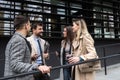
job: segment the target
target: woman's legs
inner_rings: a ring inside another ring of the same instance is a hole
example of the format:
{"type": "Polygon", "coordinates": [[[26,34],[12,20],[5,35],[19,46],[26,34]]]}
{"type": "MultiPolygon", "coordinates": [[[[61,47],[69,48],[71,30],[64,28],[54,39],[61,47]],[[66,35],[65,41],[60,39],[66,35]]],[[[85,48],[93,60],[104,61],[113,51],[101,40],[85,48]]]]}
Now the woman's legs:
{"type": "Polygon", "coordinates": [[[71,80],[71,72],[69,68],[64,68],[63,71],[64,76],[64,80],[71,80]]]}

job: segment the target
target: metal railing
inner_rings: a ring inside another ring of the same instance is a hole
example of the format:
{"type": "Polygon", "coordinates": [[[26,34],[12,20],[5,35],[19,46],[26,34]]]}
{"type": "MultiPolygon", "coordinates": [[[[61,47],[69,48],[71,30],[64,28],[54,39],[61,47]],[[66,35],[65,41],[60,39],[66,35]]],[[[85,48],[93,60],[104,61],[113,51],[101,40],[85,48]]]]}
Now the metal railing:
{"type": "MultiPolygon", "coordinates": [[[[102,57],[98,59],[94,59],[86,61],[80,62],[73,64],[64,65],[55,67],[52,67],[51,70],[55,70],[56,69],[68,67],[76,65],[84,64],[85,63],[92,62],[100,60],[104,60],[110,58],[118,56],[120,56],[120,53],[112,55],[109,56],[103,57],[102,57]]],[[[39,73],[43,74],[39,71],[30,71],[32,72],[18,74],[17,75],[13,75],[9,76],[1,77],[0,80],[4,80],[14,78],[23,76],[28,75],[39,73]]]]}

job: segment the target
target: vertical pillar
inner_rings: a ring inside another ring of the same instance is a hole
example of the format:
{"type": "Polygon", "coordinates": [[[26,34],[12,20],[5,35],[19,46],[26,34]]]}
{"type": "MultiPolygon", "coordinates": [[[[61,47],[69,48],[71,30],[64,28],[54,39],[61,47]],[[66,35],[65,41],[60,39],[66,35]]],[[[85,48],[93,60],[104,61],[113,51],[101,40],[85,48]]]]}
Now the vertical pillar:
{"type": "Polygon", "coordinates": [[[114,30],[115,38],[119,38],[118,33],[119,24],[118,22],[119,20],[118,21],[119,17],[118,15],[120,11],[117,9],[115,9],[115,8],[119,8],[119,6],[120,8],[119,3],[115,2],[113,3],[113,7],[115,7],[113,10],[114,18],[114,30]]]}

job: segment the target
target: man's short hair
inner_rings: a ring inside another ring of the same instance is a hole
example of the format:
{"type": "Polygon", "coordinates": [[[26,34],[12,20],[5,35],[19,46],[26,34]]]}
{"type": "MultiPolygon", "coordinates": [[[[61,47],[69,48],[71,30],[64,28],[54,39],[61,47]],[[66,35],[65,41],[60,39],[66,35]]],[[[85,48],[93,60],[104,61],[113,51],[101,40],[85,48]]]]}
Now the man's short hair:
{"type": "Polygon", "coordinates": [[[30,21],[29,17],[24,16],[22,15],[18,15],[14,20],[14,28],[17,29],[18,29],[22,28],[25,23],[28,23],[29,19],[30,21]]]}
{"type": "Polygon", "coordinates": [[[32,29],[32,30],[37,28],[37,26],[43,26],[43,24],[40,20],[39,22],[34,22],[31,29],[32,29]]]}

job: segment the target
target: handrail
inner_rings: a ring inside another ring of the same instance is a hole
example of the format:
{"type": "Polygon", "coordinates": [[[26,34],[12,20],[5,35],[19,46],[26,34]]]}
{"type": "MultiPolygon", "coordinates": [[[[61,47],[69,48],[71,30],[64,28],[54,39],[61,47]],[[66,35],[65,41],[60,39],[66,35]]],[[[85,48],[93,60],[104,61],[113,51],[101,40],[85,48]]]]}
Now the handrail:
{"type": "MultiPolygon", "coordinates": [[[[75,65],[82,64],[90,62],[99,61],[97,60],[102,60],[114,57],[119,56],[120,56],[120,53],[112,55],[109,56],[103,57],[102,57],[98,59],[94,59],[86,61],[76,63],[72,64],[65,65],[59,66],[58,66],[51,68],[51,70],[60,69],[58,68],[63,68],[75,65]]],[[[13,78],[22,76],[29,75],[37,73],[42,73],[39,71],[30,71],[32,72],[18,74],[17,75],[13,75],[2,77],[1,76],[0,80],[4,80],[13,78]]]]}
{"type": "Polygon", "coordinates": [[[110,44],[106,45],[96,46],[96,48],[102,48],[109,47],[113,46],[120,45],[120,43],[116,43],[114,44],[110,44]]]}

